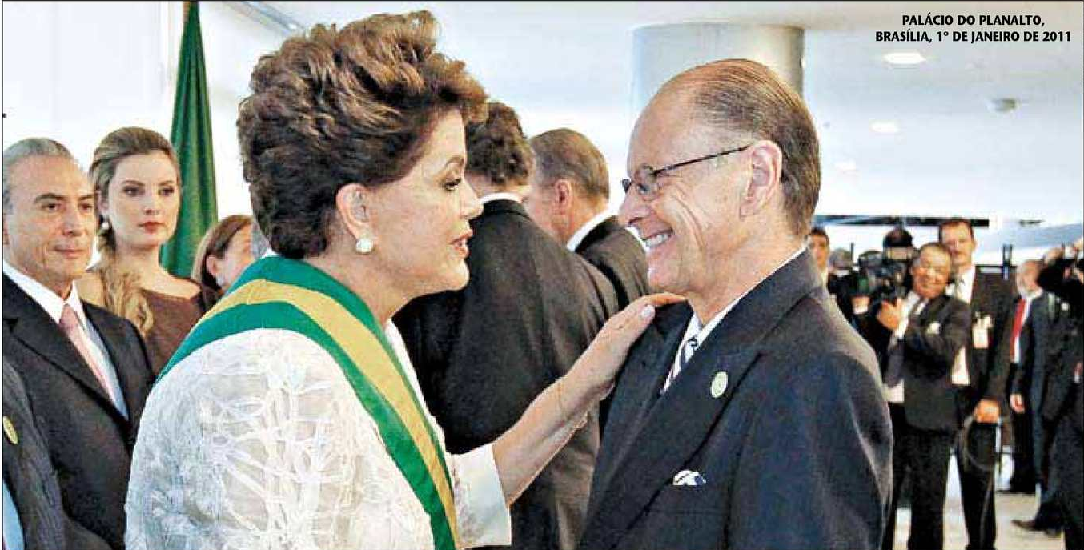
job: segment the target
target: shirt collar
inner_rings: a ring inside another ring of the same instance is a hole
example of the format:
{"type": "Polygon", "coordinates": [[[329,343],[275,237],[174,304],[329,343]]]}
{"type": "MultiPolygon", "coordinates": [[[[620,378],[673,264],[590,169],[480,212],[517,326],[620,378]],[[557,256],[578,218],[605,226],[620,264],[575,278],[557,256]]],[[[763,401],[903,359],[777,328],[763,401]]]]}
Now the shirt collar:
{"type": "Polygon", "coordinates": [[[587,235],[597,227],[607,220],[611,215],[608,211],[604,210],[597,214],[581,226],[572,236],[566,245],[569,250],[574,252],[579,246],[587,235]]]}
{"type": "Polygon", "coordinates": [[[36,280],[15,268],[4,259],[2,267],[3,273],[9,277],[18,287],[40,306],[41,306],[53,321],[59,323],[63,310],[64,305],[67,304],[71,306],[84,329],[86,328],[87,322],[78,291],[77,286],[73,283],[67,299],[65,300],[36,280]]]}
{"type": "MultiPolygon", "coordinates": [[[[701,326],[700,321],[694,311],[694,313],[687,326],[683,340],[687,340],[695,335],[698,342],[703,343],[706,338],[734,307],[750,292],[759,285],[759,283],[752,286],[725,307],[706,324],[701,326]]],[[[778,271],[801,255],[806,249],[804,244],[778,266],[761,281],[768,279],[778,271]]]]}
{"type": "Polygon", "coordinates": [[[507,192],[495,192],[497,193],[492,193],[480,198],[480,203],[483,205],[496,200],[510,200],[518,203],[522,203],[522,197],[518,194],[507,192]]]}

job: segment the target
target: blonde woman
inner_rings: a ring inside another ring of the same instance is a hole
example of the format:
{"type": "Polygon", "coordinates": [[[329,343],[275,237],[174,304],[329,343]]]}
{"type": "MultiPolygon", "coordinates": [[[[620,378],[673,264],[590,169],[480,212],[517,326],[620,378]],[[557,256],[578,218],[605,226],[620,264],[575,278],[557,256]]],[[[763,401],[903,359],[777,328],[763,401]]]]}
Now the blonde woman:
{"type": "Polygon", "coordinates": [[[144,337],[155,375],[160,372],[195,323],[213,304],[217,296],[213,290],[193,280],[173,276],[159,262],[160,248],[172,237],[176,227],[180,206],[181,182],[176,156],[168,140],[153,130],[136,127],[124,127],[107,134],[95,149],[90,170],[101,220],[98,237],[101,260],[77,283],[80,294],[85,299],[133,322],[144,337]]]}

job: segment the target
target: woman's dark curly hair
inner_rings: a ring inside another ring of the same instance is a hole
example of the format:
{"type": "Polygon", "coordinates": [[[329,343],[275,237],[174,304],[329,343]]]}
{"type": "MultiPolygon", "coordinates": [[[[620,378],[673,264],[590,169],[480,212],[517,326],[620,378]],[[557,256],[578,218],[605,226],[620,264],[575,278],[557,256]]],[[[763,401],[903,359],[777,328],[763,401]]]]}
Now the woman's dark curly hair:
{"type": "Polygon", "coordinates": [[[467,137],[468,163],[466,170],[469,174],[476,174],[487,177],[491,183],[503,188],[526,184],[533,158],[533,154],[516,113],[512,108],[500,102],[492,101],[487,104],[487,117],[485,121],[467,124],[467,137]]]}
{"type": "Polygon", "coordinates": [[[305,36],[288,39],[277,52],[263,56],[254,68],[250,83],[252,94],[241,102],[238,127],[245,180],[249,182],[254,217],[276,253],[294,259],[320,254],[327,246],[337,191],[349,182],[376,187],[403,178],[421,156],[430,133],[441,114],[458,109],[467,123],[485,118],[485,91],[460,63],[435,51],[437,22],[427,10],[402,15],[377,14],[342,27],[317,25],[305,36]]]}

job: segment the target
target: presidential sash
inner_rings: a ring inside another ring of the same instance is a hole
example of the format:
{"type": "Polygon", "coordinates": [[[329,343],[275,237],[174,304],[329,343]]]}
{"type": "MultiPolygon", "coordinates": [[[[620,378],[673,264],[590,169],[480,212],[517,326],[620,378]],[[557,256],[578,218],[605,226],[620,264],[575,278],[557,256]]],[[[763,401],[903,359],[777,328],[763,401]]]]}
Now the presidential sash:
{"type": "Polygon", "coordinates": [[[206,344],[231,335],[262,328],[289,330],[303,335],[318,344],[334,358],[352,387],[359,401],[376,423],[387,451],[407,481],[429,517],[435,547],[439,550],[455,550],[458,537],[451,480],[440,444],[408,379],[373,315],[361,299],[322,271],[304,262],[278,257],[268,257],[249,267],[227,295],[200,320],[160,374],[159,380],[168,374],[177,363],[206,344]]]}

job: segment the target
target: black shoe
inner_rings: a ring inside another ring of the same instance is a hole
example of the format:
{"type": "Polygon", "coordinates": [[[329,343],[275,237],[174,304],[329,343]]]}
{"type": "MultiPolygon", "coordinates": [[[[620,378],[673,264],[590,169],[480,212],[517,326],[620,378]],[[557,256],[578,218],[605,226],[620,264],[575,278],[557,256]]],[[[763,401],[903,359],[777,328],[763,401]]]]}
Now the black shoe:
{"type": "Polygon", "coordinates": [[[1011,523],[1016,526],[1027,531],[1035,532],[1039,532],[1043,530],[1041,527],[1037,527],[1035,521],[1031,519],[1027,520],[1016,519],[1012,519],[1011,523]]]}
{"type": "Polygon", "coordinates": [[[1033,519],[1026,520],[1014,519],[1010,522],[1016,526],[1027,531],[1034,532],[1042,532],[1050,537],[1056,537],[1060,536],[1062,529],[1056,526],[1038,523],[1033,519]]]}

